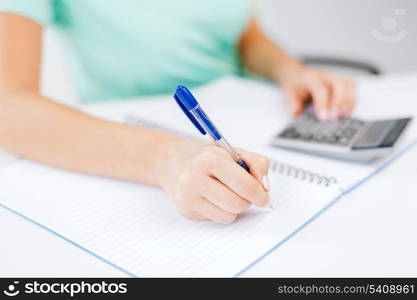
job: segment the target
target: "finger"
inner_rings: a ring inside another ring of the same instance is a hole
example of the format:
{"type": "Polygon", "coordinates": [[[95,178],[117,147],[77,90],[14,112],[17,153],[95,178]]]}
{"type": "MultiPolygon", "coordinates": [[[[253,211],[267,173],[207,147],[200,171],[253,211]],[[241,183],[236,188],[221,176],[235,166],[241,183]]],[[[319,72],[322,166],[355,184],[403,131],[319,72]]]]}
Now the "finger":
{"type": "MultiPolygon", "coordinates": [[[[206,171],[217,179],[238,195],[257,206],[266,207],[269,205],[269,195],[265,191],[261,184],[249,173],[240,166],[232,159],[231,155],[221,148],[217,148],[217,153],[210,152],[206,154],[210,156],[213,155],[213,157],[207,157],[207,161],[211,160],[206,165],[207,169],[206,171]]],[[[250,165],[251,161],[249,159],[246,163],[250,165]]]]}
{"type": "Polygon", "coordinates": [[[347,100],[343,110],[345,112],[345,116],[347,116],[351,114],[355,106],[356,102],[356,97],[357,99],[356,92],[356,88],[355,84],[352,80],[348,79],[346,82],[346,96],[347,100]]]}
{"type": "Polygon", "coordinates": [[[187,211],[181,211],[180,209],[180,213],[184,216],[190,219],[194,220],[203,221],[207,221],[208,219],[208,218],[195,211],[185,210],[187,211]]]}
{"type": "Polygon", "coordinates": [[[304,101],[301,97],[301,100],[300,97],[294,89],[290,88],[289,88],[284,91],[285,97],[287,100],[288,101],[291,113],[293,116],[297,116],[301,114],[303,110],[304,105],[304,101]]]}
{"type": "Polygon", "coordinates": [[[270,164],[269,159],[261,155],[254,153],[243,151],[238,151],[240,156],[247,164],[250,170],[251,175],[255,177],[260,184],[264,187],[265,191],[269,191],[270,187],[268,174],[269,172],[269,166],[270,164]]]}
{"type": "Polygon", "coordinates": [[[232,191],[227,187],[217,180],[209,177],[208,176],[206,182],[204,183],[205,187],[201,192],[201,196],[202,196],[217,206],[224,210],[233,214],[238,214],[243,212],[250,207],[251,203],[241,197],[232,191]]]}
{"type": "Polygon", "coordinates": [[[331,100],[331,107],[329,115],[329,118],[332,120],[337,119],[341,114],[342,116],[342,108],[346,103],[347,100],[346,95],[345,82],[341,79],[335,78],[330,80],[331,89],[332,93],[331,100]]]}
{"type": "Polygon", "coordinates": [[[194,202],[195,204],[193,210],[208,219],[219,223],[226,224],[231,224],[237,217],[237,215],[226,211],[217,206],[203,197],[200,198],[200,199],[194,202]]]}
{"type": "Polygon", "coordinates": [[[328,112],[330,108],[330,95],[328,87],[320,80],[316,79],[309,81],[308,87],[312,98],[316,115],[320,120],[324,121],[328,121],[328,112]]]}

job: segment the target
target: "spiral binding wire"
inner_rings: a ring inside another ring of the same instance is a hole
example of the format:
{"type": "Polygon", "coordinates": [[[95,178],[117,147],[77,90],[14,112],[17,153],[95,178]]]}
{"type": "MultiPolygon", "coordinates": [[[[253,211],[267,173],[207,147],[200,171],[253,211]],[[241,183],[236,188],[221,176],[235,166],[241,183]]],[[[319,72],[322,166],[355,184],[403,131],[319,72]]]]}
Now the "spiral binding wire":
{"type": "MultiPolygon", "coordinates": [[[[270,171],[276,173],[290,177],[307,182],[324,186],[329,187],[335,184],[338,182],[335,177],[327,176],[308,170],[274,160],[270,160],[271,162],[270,167],[270,171]]],[[[136,126],[139,126],[152,129],[156,129],[172,133],[181,136],[189,138],[195,138],[195,137],[180,131],[169,128],[161,125],[155,122],[143,119],[133,115],[134,114],[128,114],[125,119],[125,123],[136,126]]]]}
{"type": "Polygon", "coordinates": [[[270,168],[271,172],[275,172],[287,176],[304,181],[328,187],[332,186],[338,182],[335,177],[327,176],[305,169],[294,166],[274,160],[271,160],[271,166],[270,168]]]}
{"type": "Polygon", "coordinates": [[[151,129],[155,129],[171,133],[180,136],[188,138],[192,138],[195,139],[195,136],[190,135],[181,131],[175,130],[171,128],[164,126],[153,121],[143,119],[136,116],[132,114],[128,114],[125,119],[125,123],[131,125],[143,127],[151,129]]]}

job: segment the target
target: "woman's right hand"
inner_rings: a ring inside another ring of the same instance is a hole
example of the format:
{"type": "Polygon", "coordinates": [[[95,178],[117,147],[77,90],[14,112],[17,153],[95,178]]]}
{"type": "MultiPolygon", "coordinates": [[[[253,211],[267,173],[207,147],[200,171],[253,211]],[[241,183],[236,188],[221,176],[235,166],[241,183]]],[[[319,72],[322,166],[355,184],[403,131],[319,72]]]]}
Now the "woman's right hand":
{"type": "Polygon", "coordinates": [[[238,150],[239,155],[247,164],[250,169],[250,174],[235,162],[225,150],[212,144],[193,141],[183,141],[170,147],[168,158],[164,163],[165,168],[161,168],[159,185],[169,193],[174,199],[179,212],[186,217],[196,220],[209,220],[225,224],[230,224],[236,219],[238,215],[246,210],[253,204],[259,207],[269,207],[269,184],[268,175],[269,163],[268,159],[260,155],[244,151],[238,150]]]}

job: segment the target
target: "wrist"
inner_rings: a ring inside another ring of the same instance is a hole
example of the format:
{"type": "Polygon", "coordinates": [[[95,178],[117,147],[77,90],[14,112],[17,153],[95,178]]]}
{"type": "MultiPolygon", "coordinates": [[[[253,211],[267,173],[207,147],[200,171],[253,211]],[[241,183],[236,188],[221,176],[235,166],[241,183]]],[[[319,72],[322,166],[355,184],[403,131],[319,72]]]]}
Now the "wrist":
{"type": "Polygon", "coordinates": [[[302,72],[309,68],[308,67],[300,62],[291,58],[287,58],[289,59],[284,62],[286,63],[277,64],[274,66],[273,79],[278,82],[282,85],[287,81],[290,80],[296,76],[302,72]]]}
{"type": "Polygon", "coordinates": [[[174,136],[167,139],[160,144],[156,153],[156,158],[154,172],[154,184],[159,187],[165,190],[170,190],[170,187],[176,178],[176,174],[180,173],[184,158],[188,152],[192,151],[194,142],[190,140],[179,137],[174,136]]]}

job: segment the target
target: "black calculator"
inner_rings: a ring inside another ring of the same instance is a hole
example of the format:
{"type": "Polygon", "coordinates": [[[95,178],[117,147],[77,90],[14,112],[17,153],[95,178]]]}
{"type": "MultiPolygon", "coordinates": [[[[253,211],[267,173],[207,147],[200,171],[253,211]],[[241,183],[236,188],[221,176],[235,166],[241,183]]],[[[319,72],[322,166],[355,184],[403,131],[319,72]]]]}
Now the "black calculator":
{"type": "Polygon", "coordinates": [[[272,144],[279,147],[335,158],[364,162],[385,156],[389,154],[411,120],[409,117],[405,118],[373,121],[365,121],[353,118],[342,118],[334,121],[322,122],[316,119],[313,113],[308,112],[292,120],[273,140],[272,144]]]}

